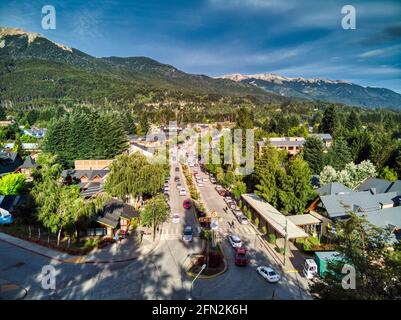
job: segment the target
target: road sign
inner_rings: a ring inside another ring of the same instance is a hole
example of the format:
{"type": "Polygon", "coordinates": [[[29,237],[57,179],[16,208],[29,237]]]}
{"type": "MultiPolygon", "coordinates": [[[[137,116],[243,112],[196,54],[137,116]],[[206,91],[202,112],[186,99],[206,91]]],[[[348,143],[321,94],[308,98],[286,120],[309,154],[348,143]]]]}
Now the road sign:
{"type": "Polygon", "coordinates": [[[219,225],[218,221],[219,220],[212,218],[210,227],[211,227],[212,230],[217,230],[219,225]]]}

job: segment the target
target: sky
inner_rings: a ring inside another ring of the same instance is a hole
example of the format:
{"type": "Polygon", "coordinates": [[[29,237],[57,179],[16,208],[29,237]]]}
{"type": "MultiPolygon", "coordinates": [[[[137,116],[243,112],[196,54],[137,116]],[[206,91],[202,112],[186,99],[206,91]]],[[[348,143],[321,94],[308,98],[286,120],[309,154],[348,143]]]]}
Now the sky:
{"type": "Polygon", "coordinates": [[[70,46],[97,57],[112,56],[146,56],[174,66],[186,72],[216,76],[234,73],[252,74],[257,73],[272,73],[290,77],[320,78],[353,82],[364,86],[383,87],[401,93],[401,0],[350,0],[346,2],[337,0],[143,0],[122,1],[117,0],[101,1],[20,0],[16,1],[0,0],[0,26],[22,28],[26,31],[37,32],[56,42],[70,46]],[[44,5],[53,5],[56,10],[56,30],[42,30],[41,21],[43,16],[41,12],[44,5]],[[348,4],[354,6],[356,13],[356,29],[343,29],[341,23],[344,16],[341,12],[342,7],[348,4]]]}

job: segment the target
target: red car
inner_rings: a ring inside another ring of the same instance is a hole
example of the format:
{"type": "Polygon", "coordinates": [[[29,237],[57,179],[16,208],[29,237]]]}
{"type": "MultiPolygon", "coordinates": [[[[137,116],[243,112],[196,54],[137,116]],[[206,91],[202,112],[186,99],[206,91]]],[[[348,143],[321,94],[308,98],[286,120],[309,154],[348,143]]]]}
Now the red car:
{"type": "Polygon", "coordinates": [[[192,204],[191,205],[191,200],[189,199],[187,199],[183,201],[183,208],[186,209],[190,209],[192,204]]]}
{"type": "Polygon", "coordinates": [[[238,266],[244,266],[248,265],[249,261],[246,248],[242,247],[238,247],[236,248],[235,249],[235,264],[238,266]]]}

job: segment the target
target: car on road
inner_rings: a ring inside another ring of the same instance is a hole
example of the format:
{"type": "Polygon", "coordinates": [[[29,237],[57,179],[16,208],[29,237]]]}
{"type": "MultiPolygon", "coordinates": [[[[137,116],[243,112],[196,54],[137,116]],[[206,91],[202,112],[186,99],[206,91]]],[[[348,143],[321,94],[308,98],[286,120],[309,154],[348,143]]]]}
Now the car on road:
{"type": "Polygon", "coordinates": [[[233,214],[237,217],[244,214],[243,213],[241,210],[234,209],[233,211],[232,209],[233,214]]]}
{"type": "Polygon", "coordinates": [[[203,182],[198,181],[197,183],[198,187],[203,187],[204,186],[203,182]]]}
{"type": "Polygon", "coordinates": [[[186,196],[186,192],[185,188],[181,187],[179,191],[179,195],[182,196],[186,196]]]}
{"type": "Polygon", "coordinates": [[[183,240],[187,242],[189,242],[193,240],[193,231],[191,226],[185,226],[183,234],[183,240]]]}
{"type": "Polygon", "coordinates": [[[186,209],[190,209],[192,205],[192,204],[190,199],[187,199],[183,201],[183,208],[186,209]]]}
{"type": "Polygon", "coordinates": [[[175,172],[179,172],[179,167],[175,167],[175,172]]]}
{"type": "Polygon", "coordinates": [[[175,182],[179,182],[180,181],[180,177],[178,176],[177,175],[174,179],[175,182]]]}
{"type": "Polygon", "coordinates": [[[220,196],[224,196],[226,191],[223,189],[221,190],[219,190],[218,193],[220,196]]]}
{"type": "Polygon", "coordinates": [[[256,270],[264,279],[271,283],[275,283],[279,281],[280,279],[280,277],[275,270],[270,267],[264,266],[258,266],[256,270]]]}
{"type": "Polygon", "coordinates": [[[246,248],[244,247],[237,247],[233,250],[235,250],[235,254],[234,259],[235,264],[239,266],[244,266],[248,265],[249,261],[246,248]]]}
{"type": "Polygon", "coordinates": [[[180,221],[180,217],[179,213],[174,213],[172,218],[172,222],[175,223],[179,223],[180,221]]]}
{"type": "Polygon", "coordinates": [[[242,247],[242,242],[240,238],[238,237],[240,236],[234,235],[230,235],[229,234],[228,239],[230,243],[233,248],[237,248],[242,247]]]}
{"type": "Polygon", "coordinates": [[[181,183],[177,183],[176,187],[179,191],[182,187],[181,183]]]}
{"type": "Polygon", "coordinates": [[[245,225],[249,224],[247,217],[245,215],[244,215],[237,216],[238,219],[241,224],[245,225]]]}
{"type": "Polygon", "coordinates": [[[0,225],[3,225],[12,224],[14,220],[12,215],[10,213],[0,212],[0,225]]]}
{"type": "Polygon", "coordinates": [[[205,177],[201,180],[203,180],[203,182],[207,182],[209,180],[205,177]]]}

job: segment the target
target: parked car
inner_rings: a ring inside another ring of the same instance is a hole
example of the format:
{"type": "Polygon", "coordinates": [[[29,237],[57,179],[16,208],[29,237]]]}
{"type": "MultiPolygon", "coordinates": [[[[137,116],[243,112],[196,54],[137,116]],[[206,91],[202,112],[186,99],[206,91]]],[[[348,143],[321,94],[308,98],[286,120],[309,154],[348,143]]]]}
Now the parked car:
{"type": "Polygon", "coordinates": [[[229,234],[228,239],[232,247],[235,248],[242,247],[242,242],[240,238],[238,237],[240,236],[234,235],[230,235],[229,234]]]}
{"type": "Polygon", "coordinates": [[[192,205],[192,204],[190,199],[187,199],[183,201],[183,205],[184,209],[190,209],[192,205]]]}
{"type": "Polygon", "coordinates": [[[246,266],[249,262],[249,261],[246,248],[242,247],[237,247],[233,250],[235,250],[235,258],[234,256],[235,261],[234,261],[236,265],[241,266],[246,266]]]}
{"type": "Polygon", "coordinates": [[[243,215],[243,212],[240,210],[235,209],[231,211],[233,212],[233,214],[237,217],[243,215]]]}
{"type": "Polygon", "coordinates": [[[204,185],[202,182],[198,181],[197,184],[199,187],[203,187],[204,185]]]}
{"type": "Polygon", "coordinates": [[[246,225],[248,224],[248,220],[246,216],[244,215],[239,215],[241,216],[237,216],[239,221],[241,224],[246,225]]]}
{"type": "Polygon", "coordinates": [[[0,225],[3,225],[12,224],[14,220],[12,215],[9,213],[3,213],[5,212],[1,213],[0,211],[0,225]]]}
{"type": "Polygon", "coordinates": [[[275,270],[269,267],[265,266],[260,266],[257,268],[257,272],[266,280],[271,283],[275,283],[279,281],[280,280],[280,276],[277,274],[275,270]]]}
{"type": "Polygon", "coordinates": [[[216,183],[216,179],[212,177],[211,176],[210,181],[211,183],[215,184],[216,183]]]}
{"type": "Polygon", "coordinates": [[[183,234],[183,240],[187,242],[189,242],[193,240],[193,231],[191,226],[185,226],[183,234]]]}
{"type": "Polygon", "coordinates": [[[237,206],[235,202],[236,201],[228,201],[227,204],[228,207],[233,210],[237,208],[237,206]]]}
{"type": "Polygon", "coordinates": [[[165,186],[164,188],[164,192],[169,192],[170,188],[169,190],[169,186],[165,186]]]}
{"type": "Polygon", "coordinates": [[[179,195],[182,196],[186,196],[186,192],[185,188],[181,188],[179,191],[179,195]]]}
{"type": "Polygon", "coordinates": [[[225,196],[226,192],[224,189],[220,189],[219,191],[218,189],[218,194],[221,196],[225,196]]]}
{"type": "Polygon", "coordinates": [[[175,223],[179,223],[180,221],[180,217],[179,213],[174,213],[173,215],[172,222],[175,223]]]}

